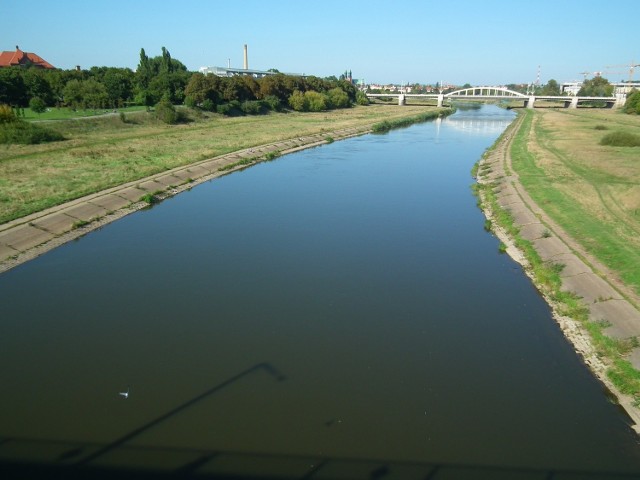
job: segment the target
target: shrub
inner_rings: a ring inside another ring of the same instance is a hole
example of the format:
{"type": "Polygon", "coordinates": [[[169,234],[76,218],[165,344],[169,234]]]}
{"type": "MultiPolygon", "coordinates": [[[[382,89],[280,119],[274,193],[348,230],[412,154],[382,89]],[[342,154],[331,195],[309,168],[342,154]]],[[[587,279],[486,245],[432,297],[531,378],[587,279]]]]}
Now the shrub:
{"type": "Polygon", "coordinates": [[[21,120],[15,119],[15,121],[0,123],[0,144],[37,144],[55,141],[59,141],[64,140],[63,135],[56,131],[21,120]]]}
{"type": "Polygon", "coordinates": [[[318,112],[327,110],[327,97],[322,94],[312,90],[305,92],[304,96],[307,103],[307,111],[318,112]]]}
{"type": "Polygon", "coordinates": [[[202,102],[201,107],[203,110],[212,112],[216,110],[216,106],[214,102],[210,99],[207,98],[202,102]]]}
{"type": "Polygon", "coordinates": [[[634,114],[640,114],[640,90],[633,89],[628,96],[624,106],[625,113],[634,114]]]}
{"type": "Polygon", "coordinates": [[[307,111],[309,107],[308,104],[308,99],[300,90],[296,90],[289,96],[288,101],[289,105],[293,110],[298,111],[307,111]]]}
{"type": "Polygon", "coordinates": [[[164,96],[163,99],[155,105],[155,114],[158,119],[167,124],[173,124],[177,123],[179,117],[172,103],[164,96]]]}
{"type": "Polygon", "coordinates": [[[12,122],[16,120],[16,116],[12,108],[8,105],[4,104],[0,104],[0,124],[8,123],[12,122]]]}
{"type": "Polygon", "coordinates": [[[601,140],[599,145],[614,146],[618,146],[631,147],[640,146],[640,135],[634,134],[629,132],[619,131],[615,131],[617,132],[612,132],[604,136],[601,140]]]}
{"type": "Polygon", "coordinates": [[[599,124],[594,127],[595,130],[608,130],[608,127],[604,125],[599,124]]]}
{"type": "Polygon", "coordinates": [[[351,103],[348,94],[340,88],[336,87],[337,88],[330,89],[327,93],[332,108],[346,108],[351,106],[351,103]]]}
{"type": "Polygon", "coordinates": [[[222,114],[228,116],[233,116],[241,114],[240,105],[240,101],[234,100],[225,104],[219,105],[216,108],[217,113],[222,114]]]}
{"type": "Polygon", "coordinates": [[[262,107],[261,102],[257,101],[244,101],[240,106],[241,111],[246,114],[252,115],[256,115],[262,113],[262,107]]]}
{"type": "Polygon", "coordinates": [[[359,105],[369,105],[370,102],[369,99],[365,93],[361,91],[357,91],[356,94],[356,103],[359,105]]]}
{"type": "Polygon", "coordinates": [[[185,105],[189,108],[194,109],[197,105],[197,103],[194,97],[190,96],[186,96],[185,99],[185,105]]]}
{"type": "Polygon", "coordinates": [[[40,114],[46,111],[46,105],[44,101],[40,98],[38,97],[34,97],[30,99],[29,104],[29,108],[34,112],[38,114],[40,114]]]}
{"type": "Polygon", "coordinates": [[[262,101],[266,108],[268,108],[271,110],[275,111],[279,111],[282,109],[282,105],[280,100],[277,96],[273,95],[266,95],[262,101]]]}

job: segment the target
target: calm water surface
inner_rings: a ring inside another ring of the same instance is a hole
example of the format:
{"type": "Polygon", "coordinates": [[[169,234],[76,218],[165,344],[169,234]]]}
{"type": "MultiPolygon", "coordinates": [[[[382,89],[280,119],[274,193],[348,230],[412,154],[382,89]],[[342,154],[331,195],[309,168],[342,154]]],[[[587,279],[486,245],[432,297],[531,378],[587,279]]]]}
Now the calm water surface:
{"type": "Polygon", "coordinates": [[[513,114],[491,106],[383,135],[368,135],[293,154],[202,185],[146,211],[136,213],[0,276],[0,383],[1,387],[0,438],[22,438],[105,444],[126,438],[124,445],[478,465],[640,472],[640,448],[623,415],[609,400],[561,335],[542,299],[512,259],[498,253],[498,240],[483,230],[484,219],[470,190],[470,168],[513,118],[513,114]],[[161,420],[126,439],[128,434],[156,419],[161,420]],[[129,389],[129,399],[117,394],[129,389]]]}

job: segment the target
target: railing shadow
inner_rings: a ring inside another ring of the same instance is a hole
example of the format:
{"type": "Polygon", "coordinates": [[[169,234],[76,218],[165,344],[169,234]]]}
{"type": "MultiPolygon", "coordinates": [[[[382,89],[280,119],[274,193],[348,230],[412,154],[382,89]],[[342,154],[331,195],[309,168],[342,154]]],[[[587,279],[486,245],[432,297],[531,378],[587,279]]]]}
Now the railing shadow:
{"type": "Polygon", "coordinates": [[[265,372],[278,382],[287,378],[269,363],[263,362],[255,365],[229,378],[156,418],[105,445],[85,442],[72,442],[23,438],[0,438],[0,480],[41,480],[58,479],[73,480],[134,479],[138,480],[165,479],[228,479],[243,480],[296,479],[300,480],[347,479],[389,480],[394,479],[453,480],[609,480],[640,479],[640,473],[566,470],[553,468],[519,467],[492,465],[476,465],[434,462],[412,462],[389,460],[248,452],[218,451],[198,449],[165,448],[127,445],[129,441],[209,397],[245,378],[259,372],[265,372]]]}

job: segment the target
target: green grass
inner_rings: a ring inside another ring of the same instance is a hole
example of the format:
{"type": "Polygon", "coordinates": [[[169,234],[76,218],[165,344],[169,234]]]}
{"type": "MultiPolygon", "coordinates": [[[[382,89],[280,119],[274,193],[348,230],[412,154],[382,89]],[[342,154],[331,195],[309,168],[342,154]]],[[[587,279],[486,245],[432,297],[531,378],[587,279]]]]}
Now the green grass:
{"type": "Polygon", "coordinates": [[[375,133],[384,133],[396,128],[401,128],[409,126],[413,124],[428,121],[443,115],[447,115],[453,113],[454,109],[444,109],[440,111],[432,111],[426,112],[410,117],[386,120],[373,125],[372,130],[375,133]]]}
{"type": "MultiPolygon", "coordinates": [[[[556,176],[539,166],[534,155],[527,146],[529,132],[532,127],[533,114],[528,111],[522,127],[514,139],[511,152],[513,168],[518,174],[521,182],[534,201],[548,213],[570,235],[590,251],[597,258],[612,269],[618,272],[626,283],[640,293],[640,250],[633,240],[638,238],[637,228],[640,222],[630,223],[626,217],[620,217],[615,206],[610,206],[611,202],[608,198],[610,186],[624,185],[626,179],[602,169],[589,167],[579,163],[580,155],[570,155],[552,148],[548,149],[571,173],[556,176]],[[588,197],[599,196],[607,216],[593,214],[591,204],[575,201],[578,194],[588,197]]],[[[538,127],[535,133],[543,141],[551,134],[538,127]]]]}

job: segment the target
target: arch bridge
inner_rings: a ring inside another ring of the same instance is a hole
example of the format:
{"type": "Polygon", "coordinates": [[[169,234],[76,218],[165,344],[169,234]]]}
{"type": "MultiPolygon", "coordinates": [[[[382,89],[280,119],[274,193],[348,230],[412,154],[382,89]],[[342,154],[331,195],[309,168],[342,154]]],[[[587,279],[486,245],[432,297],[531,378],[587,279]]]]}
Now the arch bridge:
{"type": "Polygon", "coordinates": [[[535,95],[528,95],[508,89],[504,87],[484,86],[477,86],[458,90],[444,94],[415,94],[400,92],[402,93],[384,94],[371,94],[367,93],[367,98],[386,97],[398,97],[398,105],[405,105],[407,97],[426,98],[432,98],[437,100],[437,107],[443,107],[445,100],[522,100],[525,108],[535,108],[536,101],[541,100],[557,101],[563,103],[564,108],[577,108],[579,104],[587,102],[600,102],[604,103],[605,108],[611,108],[615,106],[622,106],[624,103],[624,99],[619,97],[594,97],[535,95]]]}

